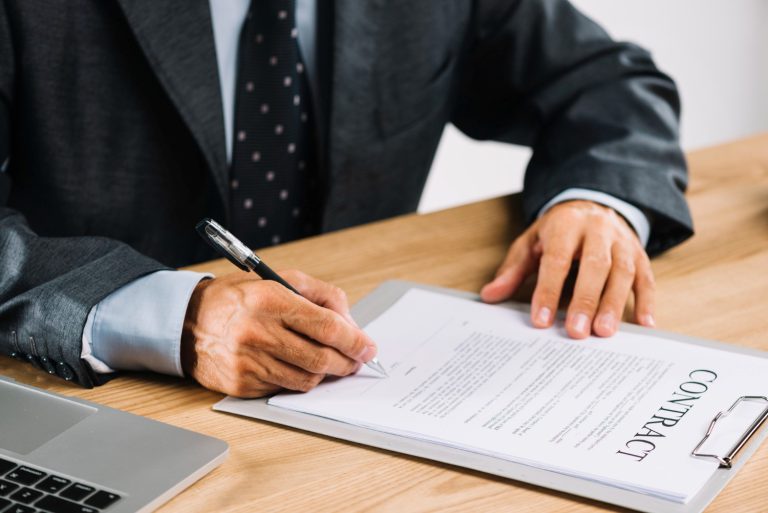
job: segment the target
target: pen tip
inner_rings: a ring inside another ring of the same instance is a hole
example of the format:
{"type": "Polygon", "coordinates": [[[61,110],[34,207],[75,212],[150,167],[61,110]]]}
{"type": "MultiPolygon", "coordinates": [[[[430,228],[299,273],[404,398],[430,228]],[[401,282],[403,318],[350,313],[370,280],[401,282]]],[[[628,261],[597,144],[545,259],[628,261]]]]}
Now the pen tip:
{"type": "Polygon", "coordinates": [[[373,358],[373,359],[369,361],[366,365],[386,377],[390,377],[386,371],[379,361],[378,358],[373,358]]]}

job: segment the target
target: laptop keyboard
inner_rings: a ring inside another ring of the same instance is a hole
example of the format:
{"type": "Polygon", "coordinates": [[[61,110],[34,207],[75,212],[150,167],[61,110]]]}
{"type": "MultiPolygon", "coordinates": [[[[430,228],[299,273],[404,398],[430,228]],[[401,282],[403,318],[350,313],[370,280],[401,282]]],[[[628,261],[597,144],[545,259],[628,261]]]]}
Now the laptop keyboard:
{"type": "Polygon", "coordinates": [[[0,458],[0,513],[99,513],[116,503],[121,497],[114,493],[103,490],[37,469],[0,458]]]}

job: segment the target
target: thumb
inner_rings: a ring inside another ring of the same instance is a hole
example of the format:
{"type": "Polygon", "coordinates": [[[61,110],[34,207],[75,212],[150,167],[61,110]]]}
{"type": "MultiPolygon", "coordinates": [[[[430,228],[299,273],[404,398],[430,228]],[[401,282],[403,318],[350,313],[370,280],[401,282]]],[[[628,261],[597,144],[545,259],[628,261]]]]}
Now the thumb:
{"type": "Polygon", "coordinates": [[[510,250],[505,261],[498,270],[495,278],[484,286],[481,290],[480,294],[483,301],[489,303],[494,303],[504,301],[514,294],[524,280],[536,269],[537,259],[531,247],[527,244],[514,244],[510,250]]]}

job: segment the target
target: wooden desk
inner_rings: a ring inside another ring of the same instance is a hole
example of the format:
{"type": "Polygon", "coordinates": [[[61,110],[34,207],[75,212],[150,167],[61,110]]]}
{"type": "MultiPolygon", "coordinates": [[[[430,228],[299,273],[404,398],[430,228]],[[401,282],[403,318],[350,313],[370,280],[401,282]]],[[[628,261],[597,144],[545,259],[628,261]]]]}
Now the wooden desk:
{"type": "MultiPolygon", "coordinates": [[[[273,511],[483,511],[550,512],[616,510],[602,504],[495,477],[308,434],[296,430],[213,412],[210,407],[222,396],[181,380],[149,375],[127,375],[95,390],[84,390],[0,356],[0,373],[28,384],[87,399],[224,439],[231,445],[231,456],[220,468],[167,504],[162,512],[225,511],[258,512],[273,511]]],[[[653,261],[658,284],[658,322],[662,329],[768,350],[768,134],[690,154],[692,176],[689,196],[698,233],[692,240],[653,261]]],[[[384,280],[398,278],[475,291],[492,275],[513,236],[520,231],[517,196],[482,202],[427,215],[410,215],[262,251],[267,261],[301,269],[343,287],[354,302],[384,280]]],[[[768,447],[763,446],[713,504],[709,511],[764,511],[768,493],[768,447]]],[[[229,263],[221,261],[193,267],[221,275],[236,271],[229,263]]]]}

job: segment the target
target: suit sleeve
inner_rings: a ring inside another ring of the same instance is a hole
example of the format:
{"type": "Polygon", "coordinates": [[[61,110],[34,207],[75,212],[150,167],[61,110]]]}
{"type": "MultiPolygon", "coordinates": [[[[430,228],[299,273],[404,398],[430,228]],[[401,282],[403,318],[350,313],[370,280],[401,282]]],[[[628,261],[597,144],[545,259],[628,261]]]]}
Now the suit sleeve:
{"type": "Polygon", "coordinates": [[[0,175],[0,354],[13,356],[33,364],[49,372],[88,387],[103,383],[109,376],[95,374],[81,357],[83,328],[90,309],[113,291],[141,276],[163,268],[161,264],[138,253],[126,245],[110,239],[93,237],[63,238],[39,237],[28,225],[22,213],[6,206],[14,171],[12,148],[13,134],[14,60],[13,40],[3,3],[0,3],[0,164],[2,168],[0,175]]]}
{"type": "Polygon", "coordinates": [[[529,223],[550,200],[567,189],[588,189],[611,195],[639,208],[647,215],[651,225],[647,251],[655,255],[692,236],[692,222],[684,194],[688,182],[685,159],[678,142],[679,97],[674,81],[658,70],[648,52],[633,44],[615,42],[595,23],[564,0],[477,0],[452,122],[469,136],[531,146],[534,151],[525,176],[522,207],[529,223]]]}

